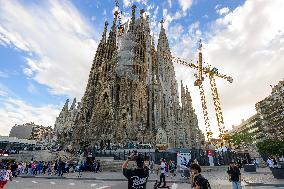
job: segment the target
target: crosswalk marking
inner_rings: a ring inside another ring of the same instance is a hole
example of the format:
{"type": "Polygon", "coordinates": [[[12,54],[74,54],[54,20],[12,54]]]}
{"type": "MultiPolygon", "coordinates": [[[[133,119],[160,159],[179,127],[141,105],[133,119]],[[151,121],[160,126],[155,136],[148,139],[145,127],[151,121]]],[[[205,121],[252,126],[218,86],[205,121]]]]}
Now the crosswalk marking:
{"type": "Polygon", "coordinates": [[[70,185],[74,186],[75,184],[76,183],[71,183],[68,185],[70,185]]]}
{"type": "Polygon", "coordinates": [[[39,182],[33,181],[31,182],[35,184],[39,182]]]}
{"type": "Polygon", "coordinates": [[[98,184],[91,184],[91,187],[94,187],[98,184]]]}
{"type": "Polygon", "coordinates": [[[15,180],[15,182],[19,183],[18,182],[20,181],[15,180]]]}
{"type": "Polygon", "coordinates": [[[97,188],[98,189],[105,189],[110,187],[108,186],[104,186],[97,188]]]}
{"type": "Polygon", "coordinates": [[[175,183],[173,183],[171,187],[171,189],[177,189],[178,187],[179,186],[175,183]]]}
{"type": "Polygon", "coordinates": [[[54,182],[50,182],[50,184],[54,185],[56,183],[54,182]]]}

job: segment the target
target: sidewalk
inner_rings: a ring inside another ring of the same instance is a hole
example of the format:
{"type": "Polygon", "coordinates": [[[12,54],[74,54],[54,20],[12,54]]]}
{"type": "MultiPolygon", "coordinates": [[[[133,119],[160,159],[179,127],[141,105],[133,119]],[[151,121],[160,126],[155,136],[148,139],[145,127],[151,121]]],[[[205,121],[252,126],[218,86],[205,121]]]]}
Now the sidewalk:
{"type": "MultiPolygon", "coordinates": [[[[68,173],[63,175],[63,177],[53,176],[42,175],[36,176],[21,175],[18,177],[27,178],[34,178],[57,179],[63,179],[86,180],[91,180],[114,181],[127,181],[120,170],[119,172],[102,172],[98,173],[88,172],[82,172],[82,177],[78,177],[78,173],[68,173]]],[[[284,180],[279,180],[274,178],[271,172],[268,168],[258,168],[256,173],[249,173],[242,171],[242,177],[244,181],[242,184],[244,186],[269,186],[284,187],[284,180]]],[[[207,178],[212,185],[219,186],[228,186],[232,184],[228,180],[228,176],[225,171],[218,170],[220,171],[206,171],[201,173],[207,178]]],[[[182,178],[179,172],[176,177],[172,178],[170,176],[165,178],[168,183],[188,183],[187,179],[182,178]]],[[[155,182],[158,177],[156,174],[150,174],[149,182],[155,182]]]]}
{"type": "MultiPolygon", "coordinates": [[[[55,179],[66,179],[85,180],[94,180],[113,181],[127,181],[125,177],[123,176],[122,172],[101,172],[97,173],[89,172],[82,172],[82,176],[80,177],[78,177],[78,173],[67,173],[63,175],[63,177],[54,176],[42,175],[30,176],[32,175],[20,175],[17,177],[26,178],[36,178],[55,179]]],[[[179,173],[176,177],[172,178],[169,176],[170,177],[166,177],[167,182],[172,183],[186,183],[189,181],[186,179],[182,178],[180,174],[179,173]]],[[[158,177],[156,174],[150,174],[149,178],[149,182],[155,182],[158,177]]]]}
{"type": "Polygon", "coordinates": [[[257,168],[257,172],[254,173],[242,172],[243,176],[243,178],[248,185],[253,186],[269,186],[284,187],[284,179],[275,179],[272,174],[269,168],[265,167],[267,168],[257,168]]]}

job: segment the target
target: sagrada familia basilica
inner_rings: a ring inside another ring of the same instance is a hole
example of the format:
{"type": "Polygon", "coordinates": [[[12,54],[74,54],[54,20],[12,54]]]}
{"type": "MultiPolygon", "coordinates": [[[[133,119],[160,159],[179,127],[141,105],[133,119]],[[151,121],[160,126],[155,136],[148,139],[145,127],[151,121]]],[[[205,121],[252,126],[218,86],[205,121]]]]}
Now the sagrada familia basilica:
{"type": "Polygon", "coordinates": [[[193,107],[190,92],[181,82],[181,94],[179,97],[178,86],[175,76],[174,66],[171,60],[163,58],[164,53],[171,54],[168,41],[162,21],[157,47],[155,46],[153,37],[150,30],[149,23],[149,18],[141,9],[139,18],[136,18],[135,10],[136,6],[132,6],[132,18],[122,29],[117,24],[118,14],[116,11],[114,19],[110,30],[108,34],[108,22],[105,23],[104,31],[96,52],[91,69],[86,89],[84,95],[78,104],[75,98],[69,109],[67,100],[55,123],[55,131],[57,139],[60,145],[65,146],[71,146],[74,148],[99,146],[104,147],[110,144],[124,146],[130,142],[145,144],[151,144],[152,146],[163,145],[170,147],[192,147],[199,148],[204,136],[198,126],[198,121],[193,107]]]}

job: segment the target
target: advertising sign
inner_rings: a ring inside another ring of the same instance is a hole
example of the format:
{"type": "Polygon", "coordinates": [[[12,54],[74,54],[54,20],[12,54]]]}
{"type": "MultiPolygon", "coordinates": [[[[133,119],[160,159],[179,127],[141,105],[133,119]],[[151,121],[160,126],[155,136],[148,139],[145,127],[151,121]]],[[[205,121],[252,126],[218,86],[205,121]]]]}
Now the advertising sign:
{"type": "Polygon", "coordinates": [[[191,158],[191,154],[189,153],[178,153],[177,156],[177,165],[181,167],[185,167],[187,165],[191,158]]]}

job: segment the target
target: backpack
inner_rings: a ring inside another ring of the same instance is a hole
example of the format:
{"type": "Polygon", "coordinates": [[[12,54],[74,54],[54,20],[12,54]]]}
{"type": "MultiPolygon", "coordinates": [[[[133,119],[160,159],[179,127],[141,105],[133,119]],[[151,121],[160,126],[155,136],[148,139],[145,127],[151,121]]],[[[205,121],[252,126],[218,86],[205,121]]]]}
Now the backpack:
{"type": "Polygon", "coordinates": [[[199,184],[200,182],[200,189],[211,189],[211,187],[209,181],[201,175],[195,176],[198,177],[194,180],[197,181],[198,181],[199,184]]]}

